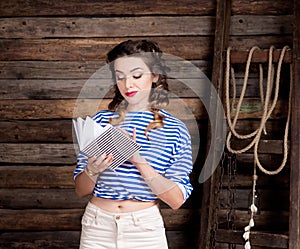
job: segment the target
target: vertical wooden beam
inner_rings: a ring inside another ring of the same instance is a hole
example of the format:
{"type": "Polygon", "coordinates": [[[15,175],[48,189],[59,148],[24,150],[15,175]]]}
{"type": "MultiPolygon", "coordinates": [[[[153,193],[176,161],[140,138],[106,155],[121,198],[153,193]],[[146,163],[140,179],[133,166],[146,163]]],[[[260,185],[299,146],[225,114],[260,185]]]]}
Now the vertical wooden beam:
{"type": "Polygon", "coordinates": [[[294,0],[294,22],[293,45],[293,87],[292,106],[291,135],[290,176],[290,196],[289,239],[289,249],[300,249],[300,0],[294,0]]]}
{"type": "MultiPolygon", "coordinates": [[[[217,91],[221,99],[223,99],[222,94],[222,89],[224,74],[223,70],[224,66],[225,51],[228,45],[229,36],[229,32],[231,12],[231,0],[217,0],[216,15],[216,24],[214,44],[214,53],[212,75],[212,83],[217,91]]],[[[216,208],[215,205],[215,201],[217,197],[215,195],[219,172],[219,166],[209,179],[204,183],[203,188],[202,204],[200,224],[200,242],[198,248],[201,249],[212,249],[211,240],[211,229],[213,225],[216,208]]],[[[216,138],[210,136],[211,132],[208,132],[207,143],[207,152],[210,146],[213,146],[212,143],[216,142],[216,138]]],[[[216,112],[214,103],[211,103],[209,111],[216,112]]],[[[218,122],[218,120],[210,120],[210,122],[218,122]]],[[[216,123],[215,127],[219,126],[216,123]]]]}

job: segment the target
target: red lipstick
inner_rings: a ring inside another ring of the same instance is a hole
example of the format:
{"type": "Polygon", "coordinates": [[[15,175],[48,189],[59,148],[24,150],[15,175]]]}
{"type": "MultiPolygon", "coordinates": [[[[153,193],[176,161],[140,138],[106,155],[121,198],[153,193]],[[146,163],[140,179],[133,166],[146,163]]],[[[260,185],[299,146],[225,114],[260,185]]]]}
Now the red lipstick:
{"type": "Polygon", "coordinates": [[[130,92],[126,92],[125,95],[129,97],[133,97],[137,92],[138,91],[132,91],[130,92]]]}

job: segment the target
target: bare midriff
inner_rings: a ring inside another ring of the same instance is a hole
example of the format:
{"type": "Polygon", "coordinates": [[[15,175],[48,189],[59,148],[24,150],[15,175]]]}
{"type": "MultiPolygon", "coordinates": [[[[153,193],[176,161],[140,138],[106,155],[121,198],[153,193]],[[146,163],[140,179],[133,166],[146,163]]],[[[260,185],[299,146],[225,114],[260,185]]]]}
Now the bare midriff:
{"type": "Polygon", "coordinates": [[[97,197],[93,196],[90,201],[95,205],[103,210],[104,210],[111,213],[124,213],[137,211],[152,207],[152,206],[157,205],[157,201],[147,202],[132,200],[114,200],[102,198],[97,197]]]}

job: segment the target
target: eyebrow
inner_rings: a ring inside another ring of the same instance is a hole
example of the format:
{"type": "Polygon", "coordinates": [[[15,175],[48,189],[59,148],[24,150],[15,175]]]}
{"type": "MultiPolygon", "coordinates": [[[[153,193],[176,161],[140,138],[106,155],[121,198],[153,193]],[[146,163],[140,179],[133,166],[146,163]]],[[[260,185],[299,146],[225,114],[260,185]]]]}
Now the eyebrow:
{"type": "MultiPolygon", "coordinates": [[[[144,70],[144,69],[140,67],[137,67],[129,71],[132,72],[133,72],[137,70],[144,70]]],[[[119,70],[115,70],[115,72],[123,73],[125,73],[119,70]]]]}

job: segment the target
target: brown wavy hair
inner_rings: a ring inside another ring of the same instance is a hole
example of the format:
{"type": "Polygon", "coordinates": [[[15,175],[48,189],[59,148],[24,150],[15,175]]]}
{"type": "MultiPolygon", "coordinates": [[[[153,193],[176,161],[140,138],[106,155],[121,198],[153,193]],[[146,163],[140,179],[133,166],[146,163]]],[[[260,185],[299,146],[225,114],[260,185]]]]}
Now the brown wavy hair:
{"type": "Polygon", "coordinates": [[[113,112],[118,111],[119,117],[110,121],[113,124],[117,124],[123,121],[125,119],[127,103],[117,87],[114,66],[114,61],[119,58],[126,56],[141,57],[152,73],[159,76],[157,82],[153,82],[149,97],[149,105],[150,109],[154,114],[154,120],[146,127],[145,134],[148,139],[148,131],[151,129],[157,129],[163,127],[163,119],[166,117],[158,112],[169,104],[168,91],[169,91],[166,72],[169,71],[162,58],[162,52],[157,43],[153,41],[145,40],[128,40],[119,44],[109,51],[106,58],[106,62],[109,63],[110,68],[114,82],[114,92],[115,94],[112,100],[108,105],[108,109],[113,112]]]}

